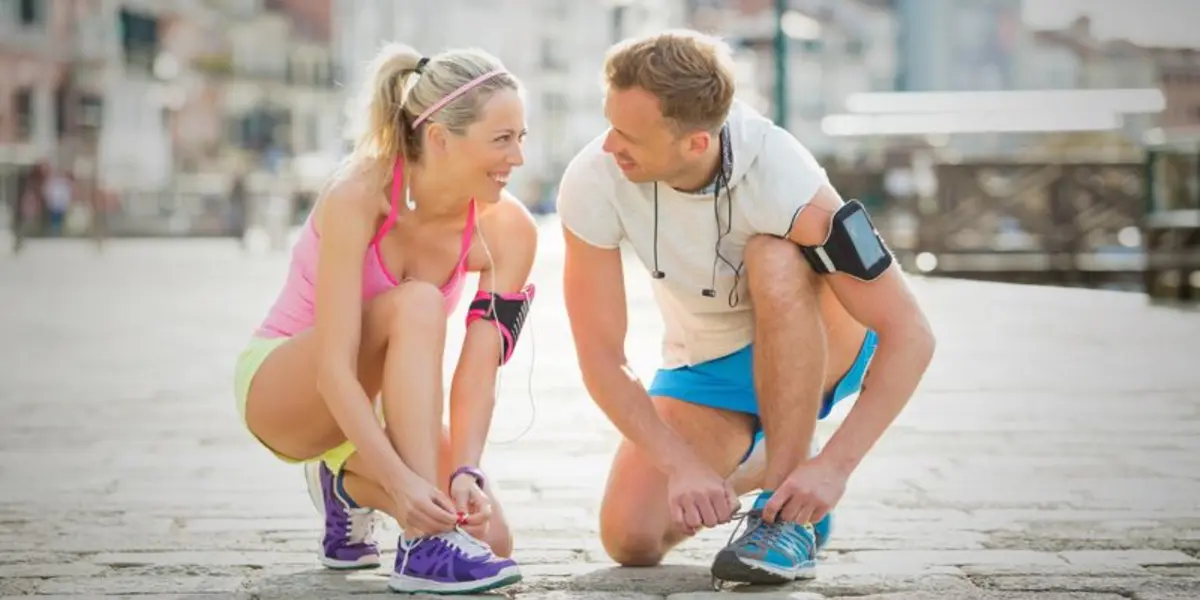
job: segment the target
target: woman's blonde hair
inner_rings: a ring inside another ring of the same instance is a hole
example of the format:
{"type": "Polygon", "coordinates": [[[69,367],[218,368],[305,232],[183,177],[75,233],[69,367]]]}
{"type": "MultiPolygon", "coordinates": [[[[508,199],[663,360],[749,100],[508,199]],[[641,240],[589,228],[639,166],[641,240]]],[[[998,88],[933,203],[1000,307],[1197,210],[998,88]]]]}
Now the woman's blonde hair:
{"type": "Polygon", "coordinates": [[[355,114],[350,115],[356,131],[351,157],[381,159],[390,162],[401,156],[410,161],[419,160],[421,153],[421,132],[427,123],[437,122],[458,135],[480,118],[484,104],[496,92],[504,89],[521,90],[519,81],[507,71],[499,59],[484,51],[473,48],[451,50],[425,60],[415,49],[403,44],[389,43],[382,48],[367,67],[368,75],[354,105],[355,114]],[[417,118],[440,102],[485,75],[489,75],[417,124],[417,118]]]}

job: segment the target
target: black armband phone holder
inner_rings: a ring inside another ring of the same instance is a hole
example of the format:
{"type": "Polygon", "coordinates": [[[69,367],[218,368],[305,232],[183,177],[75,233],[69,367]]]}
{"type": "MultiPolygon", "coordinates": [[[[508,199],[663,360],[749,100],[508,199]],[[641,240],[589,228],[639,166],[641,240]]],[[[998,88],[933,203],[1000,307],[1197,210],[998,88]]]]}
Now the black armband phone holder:
{"type": "Polygon", "coordinates": [[[818,274],[844,273],[862,281],[871,281],[882,275],[894,261],[894,257],[880,236],[863,205],[858,200],[849,200],[833,214],[828,236],[820,246],[800,246],[802,254],[818,274]]]}

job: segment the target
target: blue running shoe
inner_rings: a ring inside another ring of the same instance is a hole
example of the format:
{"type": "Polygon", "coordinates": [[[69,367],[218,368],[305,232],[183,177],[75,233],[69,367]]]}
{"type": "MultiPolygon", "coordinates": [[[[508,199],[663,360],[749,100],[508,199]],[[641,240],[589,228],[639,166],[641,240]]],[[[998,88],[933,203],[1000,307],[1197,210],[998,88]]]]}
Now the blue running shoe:
{"type": "Polygon", "coordinates": [[[816,541],[816,548],[818,553],[825,548],[832,533],[833,523],[833,512],[830,511],[819,521],[813,525],[813,529],[816,541]]]}
{"type": "Polygon", "coordinates": [[[757,498],[752,508],[745,516],[746,530],[717,554],[711,568],[713,579],[719,581],[769,585],[786,583],[800,579],[814,578],[816,569],[817,537],[813,527],[787,522],[766,523],[762,518],[762,511],[771,493],[764,490],[757,498]]]}

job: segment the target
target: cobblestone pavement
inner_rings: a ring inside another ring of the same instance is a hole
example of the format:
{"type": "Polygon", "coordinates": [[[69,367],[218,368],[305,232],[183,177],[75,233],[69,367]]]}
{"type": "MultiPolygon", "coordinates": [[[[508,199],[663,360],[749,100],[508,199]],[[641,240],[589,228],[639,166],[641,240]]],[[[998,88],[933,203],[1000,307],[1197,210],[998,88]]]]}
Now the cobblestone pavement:
{"type": "MultiPolygon", "coordinates": [[[[1137,295],[945,281],[914,282],[940,336],[939,355],[912,405],[855,475],[838,514],[838,528],[814,581],[785,588],[756,589],[761,598],[992,599],[1026,598],[1178,600],[1200,596],[1200,313],[1153,306],[1137,295]]],[[[281,598],[385,595],[385,572],[346,575],[322,571],[314,556],[319,524],[298,468],[280,464],[252,442],[239,426],[230,392],[231,362],[285,275],[282,254],[243,254],[232,242],[113,242],[101,256],[88,244],[33,242],[20,257],[0,257],[0,595],[133,595],[281,598]]],[[[657,569],[620,569],[608,560],[597,541],[597,506],[617,434],[582,391],[557,287],[561,248],[555,223],[548,222],[535,281],[542,287],[530,330],[505,375],[488,462],[515,526],[525,582],[503,593],[524,599],[712,597],[707,562],[730,534],[731,525],[707,533],[678,549],[657,569]]],[[[641,272],[631,268],[631,353],[640,374],[648,376],[654,368],[660,330],[641,272]]],[[[820,427],[827,437],[845,410],[820,427]]],[[[461,336],[461,319],[454,319],[451,336],[461,336]]]]}

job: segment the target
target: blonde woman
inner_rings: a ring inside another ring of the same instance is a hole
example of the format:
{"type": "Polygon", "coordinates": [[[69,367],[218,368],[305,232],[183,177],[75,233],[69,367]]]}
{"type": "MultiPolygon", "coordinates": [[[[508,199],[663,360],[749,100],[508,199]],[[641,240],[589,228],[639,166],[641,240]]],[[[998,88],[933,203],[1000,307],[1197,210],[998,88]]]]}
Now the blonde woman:
{"type": "Polygon", "coordinates": [[[528,278],[536,251],[536,225],[522,204],[504,189],[510,175],[522,162],[526,131],[522,85],[497,59],[479,50],[456,50],[426,58],[407,46],[388,45],[373,62],[364,92],[366,124],[348,161],[314,207],[294,250],[283,290],[237,362],[237,398],[248,430],[282,461],[307,463],[310,491],[326,514],[320,561],[332,568],[374,567],[380,563],[379,550],[370,537],[374,509],[393,516],[403,528],[390,587],[401,592],[474,593],[515,583],[522,576],[510,557],[513,543],[507,522],[479,465],[494,406],[493,390],[497,370],[511,357],[534,292],[528,278]],[[450,429],[443,428],[443,362],[447,318],[460,302],[468,272],[479,274],[479,290],[470,298],[464,343],[450,390],[450,429]]]}

